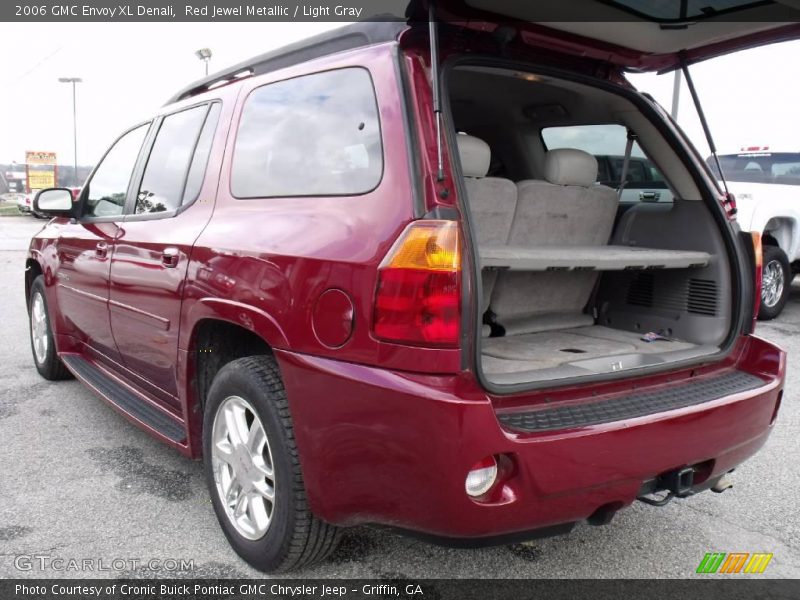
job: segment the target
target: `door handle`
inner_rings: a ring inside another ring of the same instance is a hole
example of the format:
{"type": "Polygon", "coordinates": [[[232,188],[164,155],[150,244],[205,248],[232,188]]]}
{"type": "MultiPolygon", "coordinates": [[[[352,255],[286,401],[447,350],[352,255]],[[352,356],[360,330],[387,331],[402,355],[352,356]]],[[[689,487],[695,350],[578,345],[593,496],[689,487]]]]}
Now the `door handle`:
{"type": "Polygon", "coordinates": [[[108,243],[100,241],[96,245],[95,252],[97,258],[106,258],[108,251],[108,243]]]}
{"type": "Polygon", "coordinates": [[[173,268],[177,266],[179,261],[180,253],[178,248],[172,247],[168,247],[163,250],[161,256],[161,261],[164,266],[168,268],[173,268]]]}

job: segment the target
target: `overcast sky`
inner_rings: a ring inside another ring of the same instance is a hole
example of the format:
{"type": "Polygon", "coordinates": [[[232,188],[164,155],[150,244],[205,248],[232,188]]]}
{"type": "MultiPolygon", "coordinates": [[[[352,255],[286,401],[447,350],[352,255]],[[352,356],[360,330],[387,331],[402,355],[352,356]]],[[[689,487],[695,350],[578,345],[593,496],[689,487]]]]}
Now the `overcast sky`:
{"type": "MultiPolygon", "coordinates": [[[[165,23],[137,24],[119,23],[17,24],[1,23],[0,28],[0,56],[4,57],[0,101],[0,163],[24,161],[24,150],[56,151],[62,164],[72,164],[72,110],[71,85],[57,82],[58,77],[81,77],[85,81],[78,85],[78,163],[93,164],[122,130],[144,118],[178,89],[203,75],[203,65],[193,54],[200,47],[212,48],[211,70],[219,69],[265,51],[340,25],[325,23],[165,23]]],[[[744,145],[767,145],[800,151],[800,41],[749,50],[692,67],[695,80],[720,151],[735,150],[744,145]]],[[[648,91],[669,110],[671,104],[672,76],[634,75],[631,80],[643,91],[648,91]]],[[[678,120],[705,156],[707,148],[687,90],[683,89],[678,120]]]]}

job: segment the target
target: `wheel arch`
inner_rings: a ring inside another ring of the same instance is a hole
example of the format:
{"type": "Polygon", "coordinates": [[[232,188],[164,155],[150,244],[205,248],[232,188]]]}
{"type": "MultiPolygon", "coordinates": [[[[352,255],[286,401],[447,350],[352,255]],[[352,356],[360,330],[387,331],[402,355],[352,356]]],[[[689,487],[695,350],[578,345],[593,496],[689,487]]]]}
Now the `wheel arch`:
{"type": "Polygon", "coordinates": [[[225,300],[208,299],[197,302],[189,312],[188,319],[181,328],[181,353],[184,358],[186,413],[193,456],[199,457],[202,449],[202,426],[204,403],[213,378],[222,367],[235,359],[256,355],[272,355],[274,347],[287,347],[286,339],[276,321],[264,312],[247,305],[225,300]]]}
{"type": "Polygon", "coordinates": [[[790,262],[797,257],[798,248],[800,247],[800,230],[797,219],[791,216],[780,216],[770,218],[764,225],[762,229],[762,240],[765,245],[777,246],[785,252],[790,262]]]}
{"type": "Polygon", "coordinates": [[[39,262],[32,258],[27,258],[25,266],[25,294],[26,306],[30,305],[30,294],[33,281],[44,272],[39,262]]]}

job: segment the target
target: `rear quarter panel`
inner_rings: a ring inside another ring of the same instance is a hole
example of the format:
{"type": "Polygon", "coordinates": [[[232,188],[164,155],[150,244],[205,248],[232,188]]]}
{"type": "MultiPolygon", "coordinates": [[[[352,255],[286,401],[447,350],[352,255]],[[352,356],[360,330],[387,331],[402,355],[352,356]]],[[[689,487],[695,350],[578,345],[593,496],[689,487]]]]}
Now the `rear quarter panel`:
{"type": "Polygon", "coordinates": [[[800,259],[800,186],[772,184],[746,183],[728,182],[728,187],[736,196],[738,212],[737,217],[742,230],[764,232],[769,229],[791,261],[800,259]]]}
{"type": "Polygon", "coordinates": [[[274,347],[351,361],[426,372],[458,369],[458,350],[427,350],[379,342],[370,335],[377,266],[406,224],[414,217],[413,191],[403,113],[404,107],[394,43],[387,43],[335,55],[244,81],[234,113],[221,173],[214,216],[196,243],[189,267],[182,314],[180,349],[191,351],[192,330],[203,318],[224,318],[255,332],[274,347]],[[374,191],[357,196],[236,199],[230,192],[231,165],[239,119],[248,94],[257,87],[294,77],[344,67],[363,67],[369,70],[374,85],[380,118],[384,163],[382,180],[374,191]],[[320,295],[328,289],[343,290],[354,305],[352,334],[341,347],[330,348],[318,340],[312,324],[315,306],[320,295]]]}

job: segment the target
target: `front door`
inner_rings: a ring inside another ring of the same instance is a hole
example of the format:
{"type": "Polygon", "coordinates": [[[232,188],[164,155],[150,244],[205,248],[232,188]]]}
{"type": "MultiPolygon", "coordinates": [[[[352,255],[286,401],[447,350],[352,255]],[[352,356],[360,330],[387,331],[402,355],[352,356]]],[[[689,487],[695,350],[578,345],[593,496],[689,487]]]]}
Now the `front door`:
{"type": "Polygon", "coordinates": [[[194,243],[211,216],[215,187],[212,180],[204,189],[204,178],[219,115],[220,103],[193,107],[168,115],[161,120],[147,160],[142,167],[141,181],[117,237],[111,262],[109,307],[111,325],[124,365],[153,396],[175,408],[179,408],[177,373],[179,318],[189,257],[194,243]]]}
{"type": "Polygon", "coordinates": [[[111,332],[108,309],[110,263],[115,241],[119,233],[126,199],[134,168],[148,128],[147,123],[129,131],[119,138],[106,154],[84,187],[81,197],[81,215],[79,219],[64,225],[57,243],[58,263],[56,292],[58,303],[65,318],[67,331],[84,343],[84,350],[91,352],[95,358],[119,360],[119,354],[111,332]]]}

